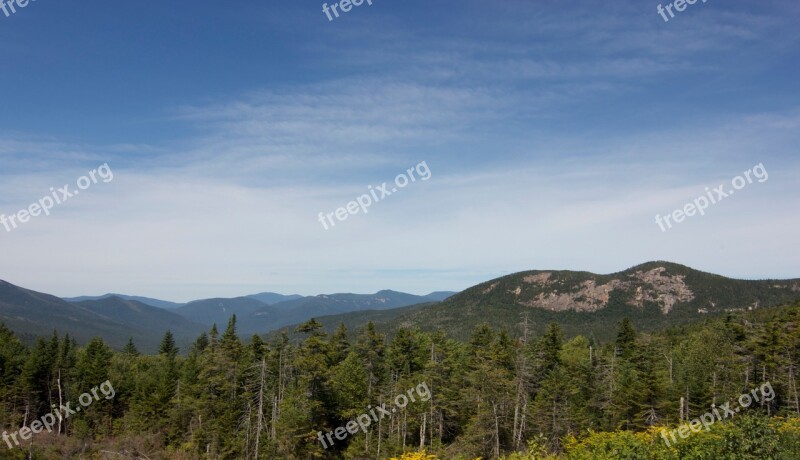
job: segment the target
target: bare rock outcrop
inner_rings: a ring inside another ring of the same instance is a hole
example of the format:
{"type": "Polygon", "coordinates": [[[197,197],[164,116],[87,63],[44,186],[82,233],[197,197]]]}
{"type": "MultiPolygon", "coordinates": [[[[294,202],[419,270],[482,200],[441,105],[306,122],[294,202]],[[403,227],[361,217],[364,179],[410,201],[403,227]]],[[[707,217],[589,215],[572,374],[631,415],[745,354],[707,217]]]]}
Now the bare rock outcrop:
{"type": "MultiPolygon", "coordinates": [[[[628,279],[614,279],[599,285],[596,279],[585,280],[567,292],[560,292],[554,287],[558,281],[551,272],[543,272],[524,277],[522,282],[534,286],[541,291],[530,299],[517,301],[523,305],[555,311],[563,311],[572,310],[582,312],[593,312],[607,307],[613,290],[621,289],[633,291],[628,304],[642,309],[646,303],[656,303],[664,314],[668,314],[677,303],[694,301],[695,295],[686,284],[684,275],[668,275],[664,267],[658,267],[647,271],[639,271],[628,276],[628,279]]],[[[509,291],[519,297],[525,290],[521,285],[509,291]]]]}
{"type": "Polygon", "coordinates": [[[662,312],[666,314],[670,312],[674,305],[680,302],[688,302],[694,300],[694,294],[685,283],[684,276],[680,275],[666,275],[664,267],[659,267],[645,272],[639,271],[634,274],[629,276],[645,283],[645,287],[639,285],[636,290],[636,294],[630,304],[642,308],[645,301],[654,302],[661,305],[662,312]]]}

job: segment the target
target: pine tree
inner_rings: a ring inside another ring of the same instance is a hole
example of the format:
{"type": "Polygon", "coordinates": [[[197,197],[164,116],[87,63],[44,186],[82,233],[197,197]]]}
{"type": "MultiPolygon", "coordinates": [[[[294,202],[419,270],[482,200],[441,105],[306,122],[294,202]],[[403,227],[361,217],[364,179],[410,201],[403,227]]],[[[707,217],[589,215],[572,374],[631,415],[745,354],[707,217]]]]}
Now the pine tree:
{"type": "Polygon", "coordinates": [[[329,359],[331,363],[340,363],[347,357],[350,346],[347,329],[343,322],[341,323],[334,332],[330,340],[330,344],[329,359]]]}
{"type": "Polygon", "coordinates": [[[9,425],[21,425],[23,418],[16,412],[15,407],[24,406],[22,391],[22,385],[17,384],[24,365],[28,358],[29,351],[5,324],[0,323],[0,420],[6,420],[9,425]]]}
{"type": "Polygon", "coordinates": [[[252,360],[257,362],[261,360],[268,352],[268,348],[260,336],[254,333],[251,338],[250,347],[249,351],[252,356],[252,360]]]}
{"type": "Polygon", "coordinates": [[[167,330],[161,341],[159,348],[159,354],[166,356],[170,360],[174,360],[180,350],[176,346],[173,334],[170,330],[167,330]]]}
{"type": "MultiPolygon", "coordinates": [[[[75,399],[84,392],[88,392],[91,388],[99,386],[108,379],[112,363],[113,353],[110,347],[100,338],[94,338],[86,346],[79,350],[75,367],[76,390],[70,396],[75,399]]],[[[111,431],[112,421],[111,416],[113,412],[113,403],[104,399],[92,403],[91,410],[82,411],[72,423],[80,435],[88,435],[100,431],[107,433],[111,431]]]]}
{"type": "Polygon", "coordinates": [[[358,335],[356,345],[356,350],[363,362],[365,369],[368,374],[368,380],[367,395],[371,396],[373,392],[382,382],[385,376],[385,337],[377,332],[373,323],[370,321],[362,332],[358,335]]]}
{"type": "Polygon", "coordinates": [[[129,339],[127,343],[123,349],[122,348],[122,353],[128,356],[133,357],[140,356],[140,353],[136,347],[131,336],[129,339]]]}
{"type": "Polygon", "coordinates": [[[631,358],[635,352],[635,344],[637,335],[629,319],[626,316],[619,325],[616,342],[615,341],[617,355],[625,359],[631,358]]]}

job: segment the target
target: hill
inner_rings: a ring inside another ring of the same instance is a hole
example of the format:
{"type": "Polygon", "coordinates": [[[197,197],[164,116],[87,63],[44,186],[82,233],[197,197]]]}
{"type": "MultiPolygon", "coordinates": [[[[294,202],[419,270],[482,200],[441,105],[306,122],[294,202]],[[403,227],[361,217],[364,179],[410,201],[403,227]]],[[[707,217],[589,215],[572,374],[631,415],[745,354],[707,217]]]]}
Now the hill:
{"type": "Polygon", "coordinates": [[[246,297],[254,299],[270,305],[294,300],[303,298],[303,296],[295,294],[293,295],[285,295],[277,293],[269,292],[260,293],[246,296],[246,297]]]}
{"type": "Polygon", "coordinates": [[[776,306],[800,299],[800,280],[738,280],[703,272],[671,262],[649,262],[620,272],[606,275],[577,271],[536,270],[516,273],[479,284],[436,304],[383,311],[352,313],[316,318],[330,331],[342,321],[352,331],[372,320],[381,331],[390,332],[400,327],[418,327],[423,330],[442,330],[459,339],[466,339],[478,324],[487,323],[493,327],[515,331],[526,316],[533,334],[541,334],[548,323],[560,323],[568,337],[581,334],[603,341],[611,339],[618,323],[624,317],[629,317],[640,331],[651,331],[699,320],[725,311],[741,311],[776,306]]]}
{"type": "Polygon", "coordinates": [[[186,343],[202,331],[202,327],[165,310],[133,301],[128,301],[117,297],[73,303],[54,296],[25,289],[4,281],[0,281],[0,320],[22,337],[29,343],[39,336],[47,336],[57,329],[60,334],[69,334],[81,344],[96,336],[101,337],[115,348],[122,348],[131,336],[142,351],[154,351],[166,329],[174,329],[178,343],[186,343]]]}
{"type": "Polygon", "coordinates": [[[262,333],[268,331],[291,324],[304,321],[312,317],[370,310],[385,310],[443,300],[455,294],[451,292],[435,292],[427,295],[421,296],[388,290],[383,290],[373,294],[337,294],[313,296],[276,304],[254,311],[245,323],[243,331],[262,333]]]}
{"type": "Polygon", "coordinates": [[[185,304],[156,299],[147,297],[126,295],[109,293],[101,296],[84,296],[62,299],[71,302],[81,302],[89,300],[100,300],[115,297],[125,300],[137,301],[146,305],[169,310],[178,308],[185,304]]]}
{"type": "Polygon", "coordinates": [[[216,298],[193,301],[175,310],[175,313],[195,322],[209,326],[216,324],[224,327],[232,315],[236,315],[240,323],[240,332],[246,332],[241,329],[248,323],[242,320],[249,317],[256,311],[261,311],[267,314],[274,314],[276,310],[263,302],[254,298],[246,297],[238,297],[236,298],[216,298]]]}
{"type": "Polygon", "coordinates": [[[25,289],[6,282],[1,282],[0,289],[0,320],[31,344],[36,337],[47,336],[56,328],[61,334],[69,334],[82,344],[96,336],[103,337],[112,347],[121,348],[131,336],[139,348],[144,352],[154,351],[167,329],[171,330],[179,347],[184,348],[213,324],[224,327],[232,315],[237,315],[239,332],[243,335],[262,333],[321,314],[333,314],[357,310],[391,308],[446,298],[453,293],[439,291],[422,297],[388,290],[369,295],[339,294],[304,297],[297,295],[285,295],[268,292],[235,298],[216,298],[193,301],[183,305],[146,297],[109,294],[101,296],[86,296],[62,299],[58,297],[25,289]],[[262,300],[279,300],[273,307],[262,300]]]}

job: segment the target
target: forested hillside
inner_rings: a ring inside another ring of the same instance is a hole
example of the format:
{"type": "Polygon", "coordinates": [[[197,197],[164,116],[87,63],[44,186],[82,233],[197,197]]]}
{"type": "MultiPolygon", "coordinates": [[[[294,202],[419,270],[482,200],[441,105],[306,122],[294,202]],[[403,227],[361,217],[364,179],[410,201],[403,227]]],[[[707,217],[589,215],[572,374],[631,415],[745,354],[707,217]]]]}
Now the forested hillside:
{"type": "Polygon", "coordinates": [[[133,337],[149,352],[155,351],[164,330],[171,329],[180,342],[190,343],[205,327],[200,324],[192,322],[172,312],[135,301],[112,296],[95,300],[88,300],[72,303],[51,295],[26,289],[0,280],[0,321],[20,336],[26,344],[34,344],[37,338],[46,337],[55,329],[74,338],[78,343],[85,344],[95,337],[101,337],[114,348],[121,349],[129,337],[133,337]]]}
{"type": "MultiPolygon", "coordinates": [[[[650,332],[690,323],[724,313],[750,310],[791,303],[800,299],[800,280],[739,280],[704,272],[679,264],[654,260],[617,273],[601,274],[579,271],[534,270],[511,274],[476,285],[437,304],[419,305],[383,311],[354,312],[329,316],[315,315],[330,334],[341,322],[353,330],[373,322],[378,330],[391,335],[397,328],[418,327],[427,332],[444,330],[451,338],[467,341],[478,325],[485,323],[497,329],[516,330],[522,317],[527,316],[530,332],[543,335],[549,323],[559,323],[568,339],[580,335],[597,341],[606,342],[614,339],[616,326],[623,318],[628,318],[637,330],[650,332]]],[[[293,327],[286,330],[294,340],[293,327]]]]}
{"type": "Polygon", "coordinates": [[[439,458],[540,458],[544,453],[569,458],[640,458],[652,451],[652,458],[715,458],[735,448],[740,458],[798,458],[798,423],[784,417],[800,417],[796,370],[800,359],[800,304],[730,314],[699,324],[651,334],[637,333],[626,318],[619,322],[614,339],[600,344],[579,335],[567,341],[560,326],[551,323],[541,335],[531,333],[524,321],[513,330],[496,330],[480,324],[464,343],[440,333],[400,328],[389,341],[370,324],[351,338],[343,326],[328,336],[314,319],[299,327],[305,339],[295,346],[285,336],[268,343],[256,336],[244,343],[237,337],[235,317],[221,334],[215,329],[201,335],[183,356],[167,332],[158,355],[140,355],[133,342],[117,353],[98,339],[78,348],[71,338],[54,336],[29,350],[7,329],[0,330],[0,419],[9,433],[49,413],[52,405],[78,401],[79,395],[107,380],[114,387],[115,397],[101,400],[64,419],[58,428],[29,436],[17,446],[10,439],[2,458],[123,458],[228,459],[389,458],[424,449],[439,458]],[[763,389],[766,383],[774,392],[772,398],[763,397],[736,415],[667,446],[660,434],[661,427],[671,430],[740,397],[763,389]]]}

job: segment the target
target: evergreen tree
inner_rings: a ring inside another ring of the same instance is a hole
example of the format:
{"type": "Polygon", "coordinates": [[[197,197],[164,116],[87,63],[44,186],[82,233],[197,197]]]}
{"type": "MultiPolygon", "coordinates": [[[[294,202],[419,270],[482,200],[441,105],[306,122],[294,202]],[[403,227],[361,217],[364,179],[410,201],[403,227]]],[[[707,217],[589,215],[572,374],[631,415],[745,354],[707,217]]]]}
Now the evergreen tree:
{"type": "MultiPolygon", "coordinates": [[[[140,354],[133,341],[133,337],[129,337],[129,339],[127,343],[123,349],[122,348],[122,353],[128,356],[135,357],[135,356],[139,356],[140,354]]],[[[163,341],[162,344],[163,346],[163,341]]],[[[174,341],[173,344],[174,346],[174,341]]]]}
{"type": "Polygon", "coordinates": [[[159,354],[166,356],[170,360],[174,360],[180,350],[176,346],[173,334],[170,330],[167,330],[161,341],[159,348],[159,354]]]}
{"type": "Polygon", "coordinates": [[[340,324],[331,336],[330,343],[329,360],[333,363],[340,363],[347,357],[350,346],[347,329],[343,322],[340,324]]]}
{"type": "Polygon", "coordinates": [[[635,344],[637,335],[629,319],[626,317],[620,323],[616,341],[615,343],[617,355],[626,359],[631,358],[635,352],[635,344]]]}

